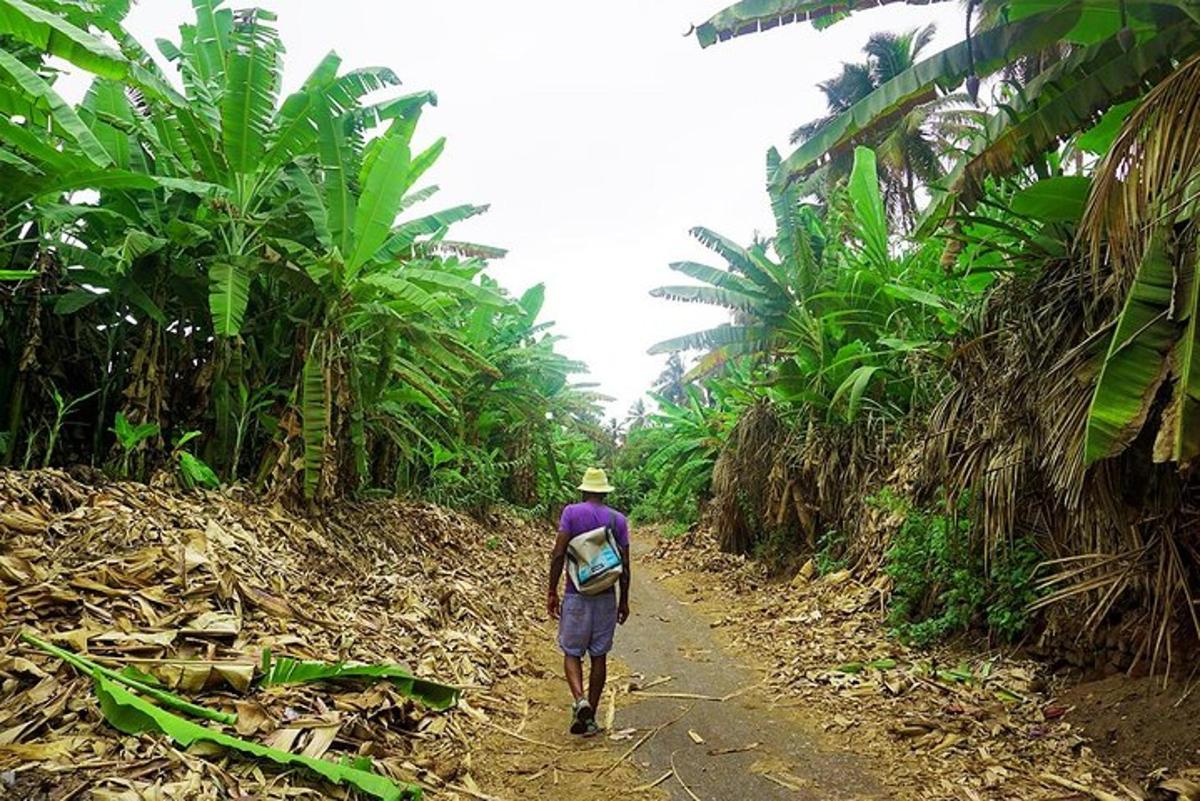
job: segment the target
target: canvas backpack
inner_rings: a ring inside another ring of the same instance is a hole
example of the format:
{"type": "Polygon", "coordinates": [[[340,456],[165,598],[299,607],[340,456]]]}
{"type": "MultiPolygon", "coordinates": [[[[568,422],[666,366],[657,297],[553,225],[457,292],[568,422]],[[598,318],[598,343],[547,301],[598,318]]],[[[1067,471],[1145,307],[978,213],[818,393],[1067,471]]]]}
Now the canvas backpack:
{"type": "Polygon", "coordinates": [[[584,595],[596,595],[609,589],[618,581],[623,571],[621,555],[615,538],[616,516],[611,511],[609,524],[577,535],[570,539],[567,547],[568,575],[577,590],[584,595]]]}

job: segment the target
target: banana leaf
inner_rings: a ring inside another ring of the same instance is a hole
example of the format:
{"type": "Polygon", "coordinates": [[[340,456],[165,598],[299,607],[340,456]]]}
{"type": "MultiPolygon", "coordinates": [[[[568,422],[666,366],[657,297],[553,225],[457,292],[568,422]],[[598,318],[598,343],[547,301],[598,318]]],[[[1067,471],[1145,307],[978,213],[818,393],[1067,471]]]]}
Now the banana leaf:
{"type": "Polygon", "coordinates": [[[1087,465],[1122,452],[1142,429],[1157,391],[1169,372],[1169,354],[1178,336],[1177,322],[1171,318],[1176,278],[1164,231],[1158,230],[1152,237],[1113,333],[1088,412],[1084,460],[1087,465]]]}
{"type": "Polygon", "coordinates": [[[769,30],[778,26],[799,22],[811,22],[818,27],[838,20],[848,12],[901,2],[914,5],[926,5],[939,0],[860,0],[848,2],[844,0],[743,0],[722,10],[703,23],[694,27],[694,32],[701,47],[705,48],[719,41],[725,41],[734,37],[769,30]]]}
{"type": "Polygon", "coordinates": [[[163,733],[185,748],[197,742],[213,743],[250,756],[270,760],[284,766],[303,767],[336,785],[349,785],[381,801],[400,801],[404,799],[420,799],[423,791],[416,785],[400,786],[383,776],[348,765],[286,752],[248,741],[194,723],[155,706],[133,694],[97,671],[93,676],[101,710],[106,720],[121,732],[132,735],[149,731],[163,733]]]}
{"type": "Polygon", "coordinates": [[[126,685],[158,701],[166,706],[196,717],[230,725],[235,724],[237,719],[235,715],[194,704],[167,691],[152,685],[145,681],[145,674],[138,675],[132,672],[117,672],[99,665],[79,655],[42,640],[29,632],[22,632],[21,637],[24,641],[66,662],[82,673],[106,678],[110,681],[126,685]]]}
{"type": "Polygon", "coordinates": [[[102,40],[72,24],[62,16],[20,0],[0,0],[0,33],[59,57],[91,73],[114,79],[124,79],[130,71],[130,63],[121,53],[102,40]]]}
{"type": "Polygon", "coordinates": [[[772,187],[780,189],[796,178],[807,175],[831,157],[847,150],[851,144],[888,121],[893,120],[915,106],[934,100],[940,90],[944,92],[955,88],[971,74],[988,75],[1028,53],[1037,51],[1059,40],[1077,22],[1080,8],[1077,3],[1066,3],[1060,11],[1040,15],[984,31],[970,41],[955,45],[916,64],[885,83],[838,115],[788,157],[779,167],[771,182],[772,187]]]}
{"type": "Polygon", "coordinates": [[[456,706],[462,691],[457,687],[414,677],[404,666],[393,664],[354,664],[296,660],[288,657],[273,657],[268,649],[263,655],[261,686],[343,679],[387,679],[405,695],[419,701],[429,708],[440,711],[456,706]]]}
{"type": "Polygon", "coordinates": [[[1082,216],[1091,185],[1091,178],[1084,176],[1057,176],[1041,180],[1017,192],[1012,198],[1011,205],[1013,211],[1036,220],[1049,221],[1077,221],[1082,216]]]}

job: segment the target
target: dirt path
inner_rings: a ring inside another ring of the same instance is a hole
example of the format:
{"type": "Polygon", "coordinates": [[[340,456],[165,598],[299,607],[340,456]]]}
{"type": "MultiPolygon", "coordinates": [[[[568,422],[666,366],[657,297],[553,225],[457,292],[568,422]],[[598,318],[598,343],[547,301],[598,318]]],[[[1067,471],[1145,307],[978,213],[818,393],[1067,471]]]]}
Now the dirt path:
{"type": "Polygon", "coordinates": [[[608,693],[599,713],[602,721],[612,716],[611,738],[582,741],[565,734],[567,699],[557,651],[552,648],[553,627],[546,623],[525,646],[538,666],[532,681],[510,691],[524,694],[524,715],[484,747],[488,754],[500,758],[481,789],[504,799],[523,796],[549,799],[670,797],[682,801],[724,801],[735,798],[774,801],[888,798],[864,761],[839,748],[797,710],[778,704],[759,687],[761,674],[745,656],[733,653],[713,636],[712,622],[689,602],[674,595],[637,556],[649,546],[635,546],[634,615],[618,633],[608,693]],[[653,788],[648,786],[669,773],[670,777],[653,788]]]}
{"type": "MultiPolygon", "coordinates": [[[[648,689],[649,697],[634,693],[635,704],[618,711],[616,726],[648,730],[673,720],[638,751],[639,765],[654,778],[673,769],[694,794],[705,801],[738,798],[766,801],[801,799],[865,799],[887,797],[864,765],[851,754],[835,750],[817,728],[790,709],[776,705],[759,688],[761,674],[713,637],[711,621],[656,580],[652,570],[643,566],[635,575],[632,597],[636,614],[620,633],[618,648],[623,662],[647,683],[666,676],[671,680],[648,689]],[[668,694],[688,694],[727,699],[721,701],[672,698],[668,694]],[[692,731],[705,741],[701,745],[691,737],[692,731]],[[740,750],[757,743],[753,750],[740,750]]],[[[691,797],[678,781],[671,780],[671,798],[689,801],[691,797]]]]}

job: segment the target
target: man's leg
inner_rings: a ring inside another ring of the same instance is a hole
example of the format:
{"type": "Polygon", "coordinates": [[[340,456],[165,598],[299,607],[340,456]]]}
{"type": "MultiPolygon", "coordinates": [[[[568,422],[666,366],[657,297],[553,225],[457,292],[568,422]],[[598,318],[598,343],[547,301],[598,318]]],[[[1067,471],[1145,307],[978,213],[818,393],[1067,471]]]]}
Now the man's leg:
{"type": "Polygon", "coordinates": [[[583,687],[583,673],[582,658],[564,654],[564,669],[568,685],[573,698],[577,700],[584,696],[583,687]]]}
{"type": "Polygon", "coordinates": [[[592,710],[598,710],[606,680],[606,655],[591,656],[588,697],[592,710]]]}

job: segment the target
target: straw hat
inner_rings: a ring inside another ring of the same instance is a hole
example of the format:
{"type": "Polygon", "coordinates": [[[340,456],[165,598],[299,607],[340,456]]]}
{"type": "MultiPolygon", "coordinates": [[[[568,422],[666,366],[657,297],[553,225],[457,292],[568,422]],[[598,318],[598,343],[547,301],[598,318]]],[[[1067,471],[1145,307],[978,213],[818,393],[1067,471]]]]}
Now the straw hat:
{"type": "Polygon", "coordinates": [[[579,486],[578,489],[584,492],[597,493],[608,493],[615,490],[608,482],[607,475],[603,469],[595,468],[588,468],[585,472],[582,482],[579,486]]]}

